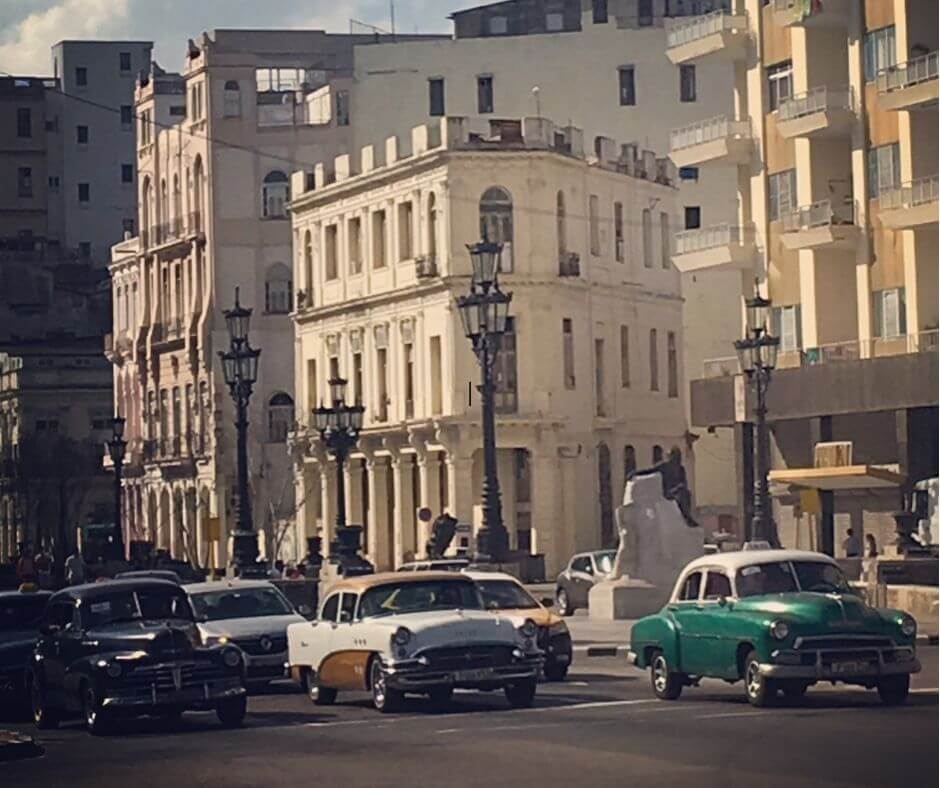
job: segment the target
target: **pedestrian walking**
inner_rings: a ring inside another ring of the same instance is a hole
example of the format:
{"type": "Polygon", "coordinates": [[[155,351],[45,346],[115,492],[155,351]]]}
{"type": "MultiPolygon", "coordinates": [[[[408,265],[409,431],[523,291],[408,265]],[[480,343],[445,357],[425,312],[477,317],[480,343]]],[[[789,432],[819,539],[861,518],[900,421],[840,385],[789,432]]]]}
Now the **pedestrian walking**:
{"type": "Polygon", "coordinates": [[[34,558],[30,554],[30,546],[28,542],[23,542],[18,545],[19,554],[16,566],[16,574],[18,579],[21,584],[28,583],[36,583],[37,577],[34,558]]]}
{"type": "Polygon", "coordinates": [[[65,561],[65,571],[66,581],[69,586],[79,585],[86,582],[87,574],[87,568],[80,550],[77,545],[65,561]]]}
{"type": "Polygon", "coordinates": [[[856,558],[862,556],[861,544],[852,527],[847,529],[847,536],[843,543],[843,548],[845,557],[850,558],[856,558]]]}

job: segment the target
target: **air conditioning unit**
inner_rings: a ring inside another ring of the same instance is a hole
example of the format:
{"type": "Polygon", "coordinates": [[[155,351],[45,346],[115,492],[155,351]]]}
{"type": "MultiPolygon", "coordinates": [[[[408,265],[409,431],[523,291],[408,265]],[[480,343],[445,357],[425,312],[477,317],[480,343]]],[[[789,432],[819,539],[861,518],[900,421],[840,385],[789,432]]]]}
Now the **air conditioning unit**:
{"type": "Polygon", "coordinates": [[[559,255],[559,276],[566,277],[576,277],[580,275],[580,258],[578,254],[573,252],[561,252],[559,255]]]}
{"type": "Polygon", "coordinates": [[[415,268],[417,278],[421,279],[434,277],[438,275],[435,256],[434,255],[418,256],[415,261],[415,268]]]}

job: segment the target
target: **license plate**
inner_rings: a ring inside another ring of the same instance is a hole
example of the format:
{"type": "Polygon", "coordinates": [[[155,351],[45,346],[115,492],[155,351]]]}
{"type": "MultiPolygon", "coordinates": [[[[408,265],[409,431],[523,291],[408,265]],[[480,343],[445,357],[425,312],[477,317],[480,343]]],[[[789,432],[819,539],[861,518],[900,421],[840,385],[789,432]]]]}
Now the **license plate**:
{"type": "Polygon", "coordinates": [[[844,661],[842,662],[835,662],[830,665],[830,673],[840,675],[859,673],[864,673],[869,671],[871,664],[869,661],[844,661]]]}
{"type": "Polygon", "coordinates": [[[456,682],[474,682],[487,680],[493,677],[493,669],[485,668],[483,669],[478,669],[458,671],[453,675],[456,682]]]}

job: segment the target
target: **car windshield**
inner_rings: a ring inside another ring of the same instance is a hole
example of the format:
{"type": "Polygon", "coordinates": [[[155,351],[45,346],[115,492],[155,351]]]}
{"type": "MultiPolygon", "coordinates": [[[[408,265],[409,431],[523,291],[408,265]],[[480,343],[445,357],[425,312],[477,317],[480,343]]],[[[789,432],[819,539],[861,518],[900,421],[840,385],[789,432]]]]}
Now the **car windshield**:
{"type": "Polygon", "coordinates": [[[595,553],[595,559],[599,572],[603,574],[607,574],[612,570],[616,552],[611,550],[595,553]]]}
{"type": "Polygon", "coordinates": [[[82,604],[81,611],[83,625],[88,628],[101,626],[122,621],[136,620],[171,619],[192,620],[192,613],[185,596],[181,593],[162,590],[138,590],[118,592],[105,596],[93,598],[82,604]]]}
{"type": "Polygon", "coordinates": [[[511,580],[481,580],[476,582],[482,595],[485,607],[490,610],[529,609],[538,607],[537,601],[521,586],[511,580]]]}
{"type": "Polygon", "coordinates": [[[293,612],[289,604],[279,591],[273,587],[267,588],[259,588],[233,589],[193,594],[191,598],[193,609],[198,619],[206,621],[288,615],[293,612]]]}
{"type": "Polygon", "coordinates": [[[12,631],[38,629],[40,619],[45,608],[47,597],[30,597],[24,596],[0,599],[0,632],[14,632],[12,631]]]}
{"type": "Polygon", "coordinates": [[[405,583],[390,583],[370,588],[362,594],[359,613],[360,619],[385,615],[435,610],[482,609],[481,600],[474,584],[469,581],[437,580],[405,583]]]}
{"type": "Polygon", "coordinates": [[[799,581],[800,588],[804,591],[828,593],[833,592],[846,593],[851,591],[843,572],[838,566],[827,562],[813,561],[793,561],[793,566],[799,581]]]}
{"type": "Polygon", "coordinates": [[[742,597],[802,591],[821,592],[850,592],[851,590],[839,566],[822,561],[780,561],[750,565],[737,570],[736,587],[738,597],[742,597]]]}

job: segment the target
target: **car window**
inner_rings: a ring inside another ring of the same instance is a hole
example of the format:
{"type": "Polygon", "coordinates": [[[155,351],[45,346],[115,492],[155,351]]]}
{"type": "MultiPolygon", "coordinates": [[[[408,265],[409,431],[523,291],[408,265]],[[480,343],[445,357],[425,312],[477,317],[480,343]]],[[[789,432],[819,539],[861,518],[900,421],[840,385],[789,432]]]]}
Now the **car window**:
{"type": "Polygon", "coordinates": [[[533,609],[539,606],[537,601],[519,584],[510,580],[481,580],[476,583],[483,597],[485,608],[492,610],[533,609]]]}
{"type": "Polygon", "coordinates": [[[699,598],[699,593],[701,586],[702,573],[698,570],[688,575],[683,584],[678,597],[680,601],[697,601],[699,598]]]}
{"type": "Polygon", "coordinates": [[[589,574],[593,574],[593,568],[591,564],[590,556],[581,556],[572,560],[571,565],[571,571],[582,572],[589,574]]]}
{"type": "Polygon", "coordinates": [[[482,602],[474,582],[467,580],[431,580],[420,582],[392,582],[370,588],[362,594],[359,615],[363,619],[368,617],[435,610],[482,609],[482,602]]]}
{"type": "Polygon", "coordinates": [[[101,626],[123,621],[147,619],[152,620],[172,618],[192,620],[192,613],[186,597],[181,591],[168,592],[162,589],[139,589],[135,590],[117,592],[106,596],[96,597],[82,603],[81,608],[82,623],[86,628],[101,626]]]}
{"type": "Polygon", "coordinates": [[[0,599],[0,632],[10,632],[20,630],[35,630],[38,626],[46,606],[48,595],[37,596],[23,595],[14,597],[12,596],[0,599]]]}
{"type": "Polygon", "coordinates": [[[751,565],[743,567],[737,571],[736,580],[737,594],[739,598],[769,594],[794,592],[798,590],[797,583],[790,566],[789,562],[779,561],[751,565]]]}
{"type": "Polygon", "coordinates": [[[610,573],[613,567],[613,562],[616,555],[616,551],[605,551],[594,554],[594,561],[597,571],[602,574],[606,574],[610,573]]]}
{"type": "Polygon", "coordinates": [[[293,612],[289,603],[275,587],[255,587],[251,588],[232,589],[192,594],[191,598],[194,611],[199,619],[208,621],[286,615],[293,612]]]}
{"type": "Polygon", "coordinates": [[[355,613],[356,603],[358,598],[356,594],[352,593],[343,593],[341,601],[339,615],[339,621],[342,623],[347,623],[352,621],[355,613]]]}
{"type": "Polygon", "coordinates": [[[721,570],[709,569],[707,575],[704,594],[704,599],[709,600],[714,600],[723,597],[731,596],[731,584],[729,578],[721,570]]]}
{"type": "Polygon", "coordinates": [[[48,605],[43,623],[47,627],[57,627],[63,629],[71,625],[73,621],[74,607],[72,603],[68,602],[61,602],[48,605]]]}
{"type": "Polygon", "coordinates": [[[340,594],[334,594],[328,598],[324,604],[320,614],[320,620],[334,622],[336,621],[339,606],[340,594]]]}
{"type": "Polygon", "coordinates": [[[850,592],[850,588],[842,571],[838,566],[823,561],[794,561],[792,564],[797,576],[800,588],[804,591],[828,593],[833,592],[850,592]]]}

